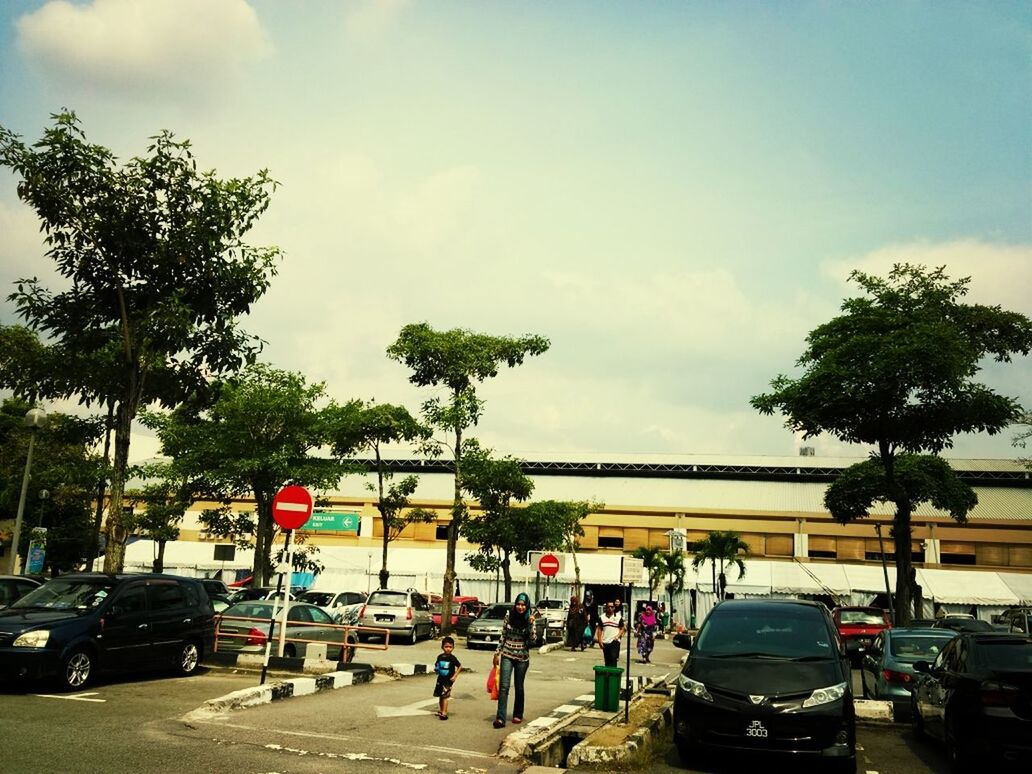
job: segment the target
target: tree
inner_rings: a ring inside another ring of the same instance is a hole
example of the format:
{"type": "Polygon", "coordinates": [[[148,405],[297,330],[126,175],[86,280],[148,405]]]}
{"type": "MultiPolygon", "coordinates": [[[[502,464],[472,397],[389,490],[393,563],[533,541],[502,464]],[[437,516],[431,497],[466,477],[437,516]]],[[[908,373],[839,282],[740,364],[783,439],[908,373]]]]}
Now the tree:
{"type": "Polygon", "coordinates": [[[521,563],[530,551],[538,547],[537,524],[532,523],[524,509],[514,507],[514,503],[527,501],[535,487],[531,479],[523,473],[520,461],[511,457],[496,459],[491,456],[491,450],[482,448],[473,438],[466,441],[461,485],[463,489],[479,502],[481,512],[479,516],[465,519],[461,527],[461,534],[470,542],[479,546],[478,551],[466,557],[473,568],[483,572],[489,572],[500,568],[502,572],[506,599],[512,599],[511,559],[515,555],[521,563]]]}
{"type": "Polygon", "coordinates": [[[1009,363],[1013,354],[1027,355],[1032,347],[1032,322],[1025,316],[996,307],[961,303],[970,279],[950,281],[943,270],[899,263],[885,279],[854,270],[849,276],[867,295],[844,300],[842,314],[812,331],[798,364],[806,370],[797,380],[781,375],[772,382],[772,392],[754,397],[750,403],[763,414],[783,413],[788,427],[808,438],[827,432],[846,442],[873,445],[872,462],[828,489],[826,501],[832,516],[843,524],[866,515],[874,502],[891,502],[895,510],[892,529],[897,574],[894,604],[897,626],[910,621],[910,601],[914,586],[911,546],[911,513],[925,499],[944,503],[954,518],[961,519],[975,501],[952,471],[931,461],[901,459],[909,455],[936,454],[951,447],[957,433],[998,433],[1021,415],[1017,401],[1001,395],[973,380],[986,357],[1009,363]],[[871,498],[865,507],[860,496],[871,498]]]}
{"type": "Polygon", "coordinates": [[[146,155],[121,165],[109,149],[88,143],[74,112],[54,114],[54,125],[31,147],[5,128],[0,128],[0,162],[21,177],[17,195],[37,212],[57,274],[70,286],[53,293],[35,278],[19,280],[10,298],[29,328],[45,336],[55,360],[66,357],[66,379],[54,377],[58,393],[78,396],[84,403],[112,401],[114,424],[114,446],[104,571],[114,572],[122,569],[127,529],[121,513],[132,425],[140,409],[154,400],[171,409],[217,376],[234,372],[257,356],[260,342],[238,329],[237,321],[267,290],[279,250],[248,246],[242,239],[266,209],[274,183],[264,170],[249,178],[221,180],[212,172],[198,173],[189,143],[164,132],[153,138],[146,155]],[[102,363],[99,381],[89,369],[102,363]]]}
{"type": "MultiPolygon", "coordinates": [[[[71,570],[81,563],[90,542],[90,511],[93,487],[103,465],[92,450],[101,432],[100,420],[93,418],[81,418],[57,412],[48,413],[46,426],[36,432],[33,462],[26,497],[23,528],[17,551],[25,558],[32,528],[39,526],[47,528],[45,569],[60,572],[71,570]]],[[[27,455],[28,433],[23,425],[23,417],[32,404],[19,398],[8,398],[0,407],[0,521],[16,517],[27,455]]],[[[8,534],[2,540],[8,543],[14,535],[8,534]]]]}
{"type": "Polygon", "coordinates": [[[746,566],[738,554],[749,555],[749,546],[736,531],[712,531],[702,540],[695,543],[695,555],[692,561],[692,566],[697,569],[707,561],[711,562],[715,569],[719,563],[718,584],[718,599],[723,600],[726,595],[726,583],[725,566],[733,564],[738,567],[738,579],[742,578],[746,571],[746,566]]]}
{"type": "Polygon", "coordinates": [[[411,415],[405,407],[388,404],[365,404],[360,401],[351,401],[343,406],[333,406],[328,411],[329,432],[333,453],[340,460],[358,451],[370,451],[375,455],[372,470],[376,477],[376,484],[367,484],[367,488],[377,493],[377,506],[383,527],[382,542],[382,562],[379,574],[379,587],[386,590],[390,575],[388,568],[388,546],[409,525],[415,523],[429,523],[436,520],[436,512],[420,508],[409,509],[409,499],[418,486],[418,476],[409,475],[394,483],[392,472],[387,469],[381,454],[383,444],[422,441],[429,437],[429,430],[411,415]]]}
{"type": "Polygon", "coordinates": [[[646,546],[640,546],[633,551],[632,556],[641,559],[649,577],[649,583],[650,599],[652,599],[660,585],[666,572],[666,567],[663,558],[663,552],[661,548],[646,546]]]}
{"type": "MultiPolygon", "coordinates": [[[[1020,428],[1018,433],[1013,440],[1014,446],[1018,448],[1026,448],[1029,441],[1032,437],[1032,412],[1025,410],[1019,417],[1014,424],[1020,428]]],[[[1032,458],[1025,458],[1018,460],[1032,471],[1032,458]]]]}
{"type": "Polygon", "coordinates": [[[164,555],[167,542],[178,540],[182,520],[194,500],[192,482],[177,476],[173,465],[163,462],[141,466],[139,472],[146,482],[140,491],[126,491],[126,499],[142,504],[145,512],[133,518],[133,526],[157,544],[157,552],[152,563],[152,572],[159,573],[164,572],[164,555]]]}
{"type": "Polygon", "coordinates": [[[675,594],[681,594],[684,590],[684,582],[686,570],[684,563],[684,554],[680,551],[664,552],[662,558],[665,567],[666,589],[669,600],[670,619],[672,622],[675,609],[674,600],[675,594]]]}
{"type": "Polygon", "coordinates": [[[328,409],[316,406],[326,396],[323,383],[309,385],[303,376],[257,363],[215,387],[216,401],[209,407],[200,411],[188,403],[170,413],[146,412],[142,418],[145,425],[155,430],[176,476],[194,482],[197,497],[223,503],[221,507],[204,512],[200,519],[209,533],[234,540],[239,547],[254,548],[253,575],[256,585],[264,585],[272,573],[271,550],[277,529],[272,516],[272,500],[278,490],[288,483],[319,489],[335,485],[341,474],[340,464],[311,454],[329,439],[328,409]],[[232,510],[231,500],[252,494],[256,505],[255,512],[232,510]]]}
{"type": "MultiPolygon", "coordinates": [[[[454,470],[453,504],[448,530],[445,571],[443,580],[442,609],[450,609],[455,583],[455,555],[459,531],[466,514],[461,491],[463,438],[464,431],[478,423],[484,404],[476,395],[476,384],[496,375],[503,365],[511,368],[522,364],[527,356],[541,354],[549,349],[549,341],[542,336],[528,335],[516,338],[491,336],[460,329],[436,331],[426,323],[405,325],[394,343],[387,350],[388,357],[406,365],[412,372],[409,382],[424,387],[444,387],[448,392],[446,398],[434,397],[423,403],[423,412],[429,424],[449,434],[449,440],[443,443],[450,451],[454,470]]],[[[442,618],[442,634],[449,634],[453,628],[449,617],[442,618]]]]}

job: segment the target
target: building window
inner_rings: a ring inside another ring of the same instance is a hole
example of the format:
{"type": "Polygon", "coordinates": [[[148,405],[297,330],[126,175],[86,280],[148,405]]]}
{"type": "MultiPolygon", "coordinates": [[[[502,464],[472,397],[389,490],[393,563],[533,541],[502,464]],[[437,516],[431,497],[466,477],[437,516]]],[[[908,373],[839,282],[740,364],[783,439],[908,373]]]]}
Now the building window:
{"type": "Polygon", "coordinates": [[[598,547],[601,549],[607,548],[622,549],[624,546],[624,540],[622,536],[600,536],[598,540],[598,547]]]}
{"type": "Polygon", "coordinates": [[[435,539],[447,541],[448,537],[448,523],[437,523],[435,533],[435,539]]]}
{"type": "Polygon", "coordinates": [[[948,564],[963,565],[976,565],[976,557],[972,554],[951,554],[942,554],[940,558],[940,563],[944,565],[948,564]]]}
{"type": "Polygon", "coordinates": [[[837,559],[837,552],[833,550],[815,550],[812,549],[808,551],[808,558],[829,559],[837,559]]]}

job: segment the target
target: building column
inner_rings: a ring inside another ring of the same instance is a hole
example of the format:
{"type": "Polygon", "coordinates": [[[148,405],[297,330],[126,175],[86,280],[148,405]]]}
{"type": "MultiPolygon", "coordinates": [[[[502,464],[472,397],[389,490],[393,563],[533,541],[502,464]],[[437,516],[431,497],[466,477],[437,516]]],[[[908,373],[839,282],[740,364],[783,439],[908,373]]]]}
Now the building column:
{"type": "Polygon", "coordinates": [[[807,559],[809,555],[808,552],[808,534],[806,531],[806,519],[797,519],[797,527],[796,532],[793,537],[793,554],[794,558],[798,558],[807,559]]]}

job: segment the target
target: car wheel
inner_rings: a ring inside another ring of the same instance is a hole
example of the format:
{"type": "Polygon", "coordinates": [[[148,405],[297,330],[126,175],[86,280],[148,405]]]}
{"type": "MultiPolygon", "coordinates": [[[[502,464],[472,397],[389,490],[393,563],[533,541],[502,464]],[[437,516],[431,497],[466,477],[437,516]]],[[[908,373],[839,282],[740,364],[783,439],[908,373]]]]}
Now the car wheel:
{"type": "Polygon", "coordinates": [[[352,646],[356,643],[354,639],[349,639],[346,645],[342,647],[339,659],[339,663],[350,664],[355,659],[356,648],[352,646]]]}
{"type": "Polygon", "coordinates": [[[409,645],[415,645],[418,641],[417,630],[414,626],[407,640],[409,645]]]}
{"type": "Polygon", "coordinates": [[[432,624],[430,631],[429,639],[436,639],[439,637],[440,633],[438,626],[432,624]]]}
{"type": "Polygon", "coordinates": [[[88,685],[93,676],[95,667],[93,654],[88,649],[80,648],[73,651],[64,661],[59,675],[62,687],[69,690],[77,690],[88,685]]]}
{"type": "Polygon", "coordinates": [[[201,658],[200,650],[196,642],[187,642],[182,647],[179,653],[176,664],[176,669],[179,674],[183,676],[188,676],[194,674],[197,670],[199,666],[201,658]]]}

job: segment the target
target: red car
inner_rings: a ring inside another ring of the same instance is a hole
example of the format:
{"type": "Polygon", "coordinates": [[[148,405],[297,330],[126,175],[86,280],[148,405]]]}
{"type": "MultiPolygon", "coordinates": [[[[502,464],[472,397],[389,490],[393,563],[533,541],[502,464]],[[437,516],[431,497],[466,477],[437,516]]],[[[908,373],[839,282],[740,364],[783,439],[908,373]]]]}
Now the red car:
{"type": "MultiPolygon", "coordinates": [[[[471,622],[477,617],[480,607],[479,600],[474,596],[458,596],[453,598],[452,609],[452,626],[455,634],[465,634],[471,622]]],[[[432,616],[435,627],[440,630],[442,618],[441,603],[437,601],[432,609],[432,616]]]]}
{"type": "Polygon", "coordinates": [[[833,619],[843,642],[854,641],[858,644],[859,650],[853,660],[857,662],[861,661],[864,654],[876,638],[883,631],[892,627],[888,612],[879,608],[873,607],[846,606],[835,608],[832,612],[833,619]]]}

